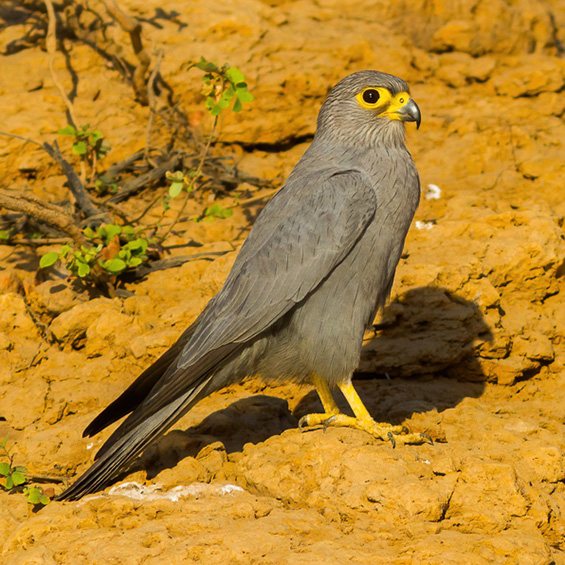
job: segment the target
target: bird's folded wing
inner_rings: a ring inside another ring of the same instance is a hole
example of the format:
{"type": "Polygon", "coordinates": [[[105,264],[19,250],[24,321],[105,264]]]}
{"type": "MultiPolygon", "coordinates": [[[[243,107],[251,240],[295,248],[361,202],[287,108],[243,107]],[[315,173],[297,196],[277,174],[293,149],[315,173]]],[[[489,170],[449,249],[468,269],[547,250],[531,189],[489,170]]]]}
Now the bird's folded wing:
{"type": "Polygon", "coordinates": [[[103,447],[101,453],[143,421],[183,395],[193,386],[206,379],[209,373],[238,351],[248,342],[271,326],[319,285],[346,256],[365,231],[376,210],[376,195],[365,174],[358,171],[332,171],[301,180],[302,186],[285,186],[275,197],[278,201],[265,208],[242,249],[222,289],[214,299],[214,305],[206,310],[192,337],[179,356],[153,388],[147,397],[118,428],[103,447]]]}
{"type": "Polygon", "coordinates": [[[316,175],[300,181],[312,183],[314,188],[305,184],[302,190],[295,186],[286,186],[280,190],[289,192],[275,196],[280,201],[266,208],[241,251],[224,286],[215,298],[213,307],[207,309],[190,341],[183,350],[177,361],[157,384],[145,400],[122,425],[124,433],[186,392],[190,374],[203,375],[228,356],[235,346],[249,341],[266,330],[317,287],[347,255],[362,235],[374,215],[377,206],[375,193],[366,175],[358,171],[333,172],[316,175]],[[288,206],[284,199],[300,199],[299,206],[294,202],[288,206]]]}

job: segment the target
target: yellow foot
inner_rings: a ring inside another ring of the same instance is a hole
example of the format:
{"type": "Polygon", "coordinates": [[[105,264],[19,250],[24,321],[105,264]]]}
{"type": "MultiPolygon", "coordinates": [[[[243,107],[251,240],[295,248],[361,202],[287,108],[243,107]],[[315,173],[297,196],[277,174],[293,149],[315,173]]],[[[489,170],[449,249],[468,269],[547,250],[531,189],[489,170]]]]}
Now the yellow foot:
{"type": "Polygon", "coordinates": [[[396,445],[397,441],[403,444],[419,445],[424,443],[428,443],[433,445],[433,441],[429,435],[421,433],[410,433],[406,426],[395,426],[387,424],[375,422],[372,418],[363,419],[351,417],[340,413],[332,415],[328,414],[310,414],[301,418],[299,422],[299,427],[301,430],[306,426],[313,426],[323,424],[325,430],[329,426],[337,426],[354,428],[365,431],[376,438],[385,441],[390,441],[394,448],[396,445]]]}

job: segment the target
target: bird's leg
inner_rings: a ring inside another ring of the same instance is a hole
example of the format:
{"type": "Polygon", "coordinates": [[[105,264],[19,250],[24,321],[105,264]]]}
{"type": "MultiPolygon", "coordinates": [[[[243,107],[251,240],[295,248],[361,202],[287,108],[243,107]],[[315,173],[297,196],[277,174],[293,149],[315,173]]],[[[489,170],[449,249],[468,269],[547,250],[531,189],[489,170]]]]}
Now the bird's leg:
{"type": "Polygon", "coordinates": [[[322,403],[324,410],[324,414],[309,414],[302,417],[299,422],[299,427],[302,431],[303,426],[310,426],[324,424],[332,417],[339,414],[339,409],[336,404],[329,387],[326,381],[317,374],[313,374],[311,378],[322,403]]]}
{"type": "Polygon", "coordinates": [[[352,417],[339,413],[337,413],[326,420],[325,425],[351,427],[366,431],[374,437],[381,440],[390,441],[395,446],[397,440],[405,444],[411,444],[434,443],[427,434],[409,433],[408,429],[404,426],[395,426],[384,423],[377,423],[371,416],[351,383],[339,385],[341,391],[351,407],[356,417],[352,417]]]}

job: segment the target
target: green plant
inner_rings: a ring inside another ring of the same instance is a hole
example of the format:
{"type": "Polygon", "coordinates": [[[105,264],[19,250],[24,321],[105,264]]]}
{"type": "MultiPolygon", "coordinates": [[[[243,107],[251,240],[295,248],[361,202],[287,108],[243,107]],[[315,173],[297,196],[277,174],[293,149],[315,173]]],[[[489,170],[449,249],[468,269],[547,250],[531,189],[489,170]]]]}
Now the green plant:
{"type": "Polygon", "coordinates": [[[100,130],[97,129],[91,130],[89,124],[77,127],[70,125],[57,131],[57,134],[70,137],[72,140],[72,152],[80,157],[81,167],[81,174],[83,182],[86,181],[86,166],[91,167],[91,184],[94,184],[94,177],[96,173],[97,161],[103,158],[109,152],[111,148],[109,144],[104,138],[100,130]]]}
{"type": "Polygon", "coordinates": [[[4,484],[2,485],[5,490],[10,490],[16,486],[23,485],[26,481],[25,474],[27,470],[24,466],[14,465],[14,460],[17,453],[13,452],[15,444],[10,447],[7,446],[9,437],[6,437],[0,444],[0,458],[4,458],[8,460],[0,462],[0,477],[4,478],[4,484]]]}
{"type": "Polygon", "coordinates": [[[203,79],[202,94],[206,96],[205,106],[212,116],[218,116],[222,111],[230,106],[233,100],[232,112],[239,112],[243,108],[243,104],[253,101],[254,97],[248,90],[244,75],[237,67],[231,67],[227,62],[222,67],[201,57],[200,61],[190,64],[188,69],[195,67],[205,72],[203,79]]]}
{"type": "Polygon", "coordinates": [[[230,208],[225,208],[220,205],[216,203],[209,207],[205,209],[202,216],[199,220],[210,222],[216,218],[221,219],[225,219],[231,217],[234,211],[230,208]]]}
{"type": "Polygon", "coordinates": [[[101,159],[109,152],[111,148],[109,144],[104,138],[100,130],[91,130],[89,124],[77,127],[70,125],[55,132],[59,135],[69,136],[73,139],[72,148],[72,152],[77,155],[88,160],[93,155],[97,159],[101,159]]]}
{"type": "Polygon", "coordinates": [[[84,279],[93,273],[94,269],[98,266],[111,276],[119,276],[128,269],[137,267],[148,259],[147,251],[148,245],[147,239],[138,236],[140,230],[135,230],[130,226],[121,226],[113,224],[104,224],[95,230],[88,228],[83,230],[84,235],[93,243],[90,247],[82,246],[78,249],[70,244],[66,244],[57,252],[48,252],[40,258],[40,268],[46,268],[52,266],[60,259],[73,276],[84,279]]]}
{"type": "Polygon", "coordinates": [[[14,452],[15,444],[8,448],[8,436],[0,444],[0,458],[4,458],[8,460],[0,462],[0,477],[4,477],[4,484],[0,486],[9,491],[15,488],[23,486],[23,494],[25,495],[27,502],[39,508],[48,504],[52,501],[44,490],[34,485],[24,486],[27,482],[26,474],[28,473],[26,467],[19,465],[14,465],[14,460],[17,453],[14,452]]]}
{"type": "Polygon", "coordinates": [[[11,227],[10,227],[6,230],[0,230],[0,244],[5,243],[9,243],[15,231],[15,228],[11,227]]]}
{"type": "Polygon", "coordinates": [[[24,487],[23,491],[25,496],[28,503],[38,507],[44,506],[48,505],[51,501],[50,497],[46,494],[45,494],[44,490],[34,485],[35,486],[24,487]]]}

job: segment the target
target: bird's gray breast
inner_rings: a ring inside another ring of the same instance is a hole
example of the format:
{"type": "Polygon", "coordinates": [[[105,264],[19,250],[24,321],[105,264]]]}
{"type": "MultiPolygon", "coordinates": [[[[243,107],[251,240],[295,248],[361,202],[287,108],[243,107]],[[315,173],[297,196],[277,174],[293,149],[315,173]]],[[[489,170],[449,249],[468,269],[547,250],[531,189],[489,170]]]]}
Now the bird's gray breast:
{"type": "MultiPolygon", "coordinates": [[[[358,364],[364,331],[372,322],[378,308],[384,304],[390,292],[395,271],[402,252],[405,238],[419,201],[419,179],[410,154],[404,149],[393,152],[385,151],[377,158],[373,155],[365,162],[359,160],[353,164],[369,176],[376,194],[377,208],[374,217],[348,255],[333,270],[318,287],[280,321],[278,325],[257,343],[257,351],[266,351],[264,356],[259,355],[257,370],[267,380],[293,378],[299,382],[307,380],[314,371],[334,385],[347,379],[358,364]]],[[[348,157],[349,168],[353,161],[348,157]]]]}

